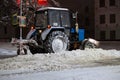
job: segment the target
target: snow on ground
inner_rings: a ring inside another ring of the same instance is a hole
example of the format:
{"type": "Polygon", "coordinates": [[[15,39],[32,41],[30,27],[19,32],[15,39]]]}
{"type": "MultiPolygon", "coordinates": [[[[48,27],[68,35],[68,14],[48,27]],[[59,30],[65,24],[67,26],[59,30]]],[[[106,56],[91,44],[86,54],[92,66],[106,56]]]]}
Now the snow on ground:
{"type": "MultiPolygon", "coordinates": [[[[100,48],[98,49],[93,49],[79,50],[67,51],[58,53],[38,54],[33,55],[29,53],[28,55],[22,55],[16,56],[16,49],[16,48],[10,45],[4,45],[2,46],[0,46],[0,56],[6,56],[15,55],[14,57],[7,58],[3,59],[0,59],[0,80],[120,80],[120,51],[112,48],[111,50],[105,50],[100,48]],[[107,67],[103,65],[107,63],[107,67]],[[100,65],[98,64],[97,63],[97,62],[101,64],[100,65]],[[114,63],[118,65],[114,65],[113,63],[114,63]],[[113,65],[114,66],[110,65],[112,63],[113,65]],[[102,64],[102,68],[101,66],[102,64]]],[[[119,48],[118,46],[117,48],[119,48]]],[[[2,45],[3,43],[2,44],[0,43],[2,45]]]]}
{"type": "MultiPolygon", "coordinates": [[[[21,55],[10,58],[2,59],[0,59],[0,71],[13,70],[19,70],[23,71],[23,72],[27,70],[28,71],[34,70],[37,71],[53,71],[66,69],[77,68],[81,67],[88,64],[91,64],[91,62],[95,62],[96,61],[109,59],[120,58],[120,51],[115,50],[111,50],[95,49],[88,49],[84,50],[80,50],[66,51],[58,53],[39,54],[32,55],[31,56],[29,52],[29,55],[21,55]]],[[[13,55],[11,54],[16,54],[14,50],[9,50],[1,49],[0,47],[0,54],[8,54],[6,55],[10,54],[13,55]]]]}
{"type": "Polygon", "coordinates": [[[100,67],[84,68],[80,68],[68,70],[59,71],[55,71],[39,72],[26,73],[12,74],[4,74],[0,75],[0,80],[120,80],[120,66],[103,66],[105,67],[100,67]]]}

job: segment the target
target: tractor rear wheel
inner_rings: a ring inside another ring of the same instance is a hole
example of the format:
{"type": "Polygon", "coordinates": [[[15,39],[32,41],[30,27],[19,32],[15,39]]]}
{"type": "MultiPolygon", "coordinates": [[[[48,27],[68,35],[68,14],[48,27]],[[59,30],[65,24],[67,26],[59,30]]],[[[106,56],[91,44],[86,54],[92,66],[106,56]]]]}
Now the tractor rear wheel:
{"type": "Polygon", "coordinates": [[[96,46],[93,42],[92,44],[88,39],[85,39],[82,43],[80,47],[81,50],[85,50],[85,48],[90,48],[88,49],[92,48],[96,48],[96,46]]]}
{"type": "Polygon", "coordinates": [[[69,41],[67,36],[64,32],[60,31],[53,31],[53,32],[49,34],[46,41],[45,42],[45,48],[47,52],[52,53],[56,53],[67,50],[69,45],[69,41]]]}
{"type": "Polygon", "coordinates": [[[95,48],[96,47],[95,44],[91,43],[92,42],[87,41],[84,46],[86,48],[95,48]]]}

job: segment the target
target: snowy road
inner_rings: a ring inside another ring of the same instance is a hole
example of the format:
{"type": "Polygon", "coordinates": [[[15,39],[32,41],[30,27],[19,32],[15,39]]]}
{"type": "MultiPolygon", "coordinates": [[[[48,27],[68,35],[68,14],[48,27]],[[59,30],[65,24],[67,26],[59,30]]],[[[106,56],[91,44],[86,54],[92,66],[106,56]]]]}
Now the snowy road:
{"type": "MultiPolygon", "coordinates": [[[[11,46],[12,45],[8,45],[0,44],[3,46],[0,46],[0,58],[11,56],[10,58],[0,59],[0,80],[120,80],[120,51],[118,46],[117,46],[113,48],[111,46],[107,47],[111,50],[105,50],[100,48],[96,49],[87,49],[83,51],[84,50],[79,50],[67,51],[59,53],[53,54],[55,53],[47,54],[39,54],[31,55],[30,53],[27,55],[21,55],[17,56],[16,53],[16,48],[11,46]],[[12,57],[13,56],[15,57],[12,57]]],[[[104,48],[106,48],[105,46],[104,48]]]]}
{"type": "Polygon", "coordinates": [[[31,73],[19,74],[21,73],[17,74],[10,74],[12,75],[6,74],[7,75],[3,74],[0,74],[0,80],[120,80],[120,66],[106,66],[108,67],[104,66],[106,67],[97,67],[87,68],[83,68],[68,70],[59,71],[43,72],[35,72],[31,73]]]}

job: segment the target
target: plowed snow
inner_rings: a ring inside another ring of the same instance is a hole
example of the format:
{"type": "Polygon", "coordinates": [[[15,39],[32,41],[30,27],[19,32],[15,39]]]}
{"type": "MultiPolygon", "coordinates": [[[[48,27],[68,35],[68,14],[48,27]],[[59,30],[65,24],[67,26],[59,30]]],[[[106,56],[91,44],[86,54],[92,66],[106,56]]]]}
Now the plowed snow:
{"type": "MultiPolygon", "coordinates": [[[[88,64],[95,61],[109,59],[120,58],[120,51],[115,50],[111,50],[95,49],[87,49],[85,50],[79,50],[67,51],[59,53],[43,54],[27,55],[20,55],[16,57],[11,58],[3,59],[0,60],[0,70],[36,70],[43,71],[60,70],[67,69],[75,67],[79,67],[83,65],[88,64]]],[[[11,51],[10,54],[12,54],[11,51]]]]}

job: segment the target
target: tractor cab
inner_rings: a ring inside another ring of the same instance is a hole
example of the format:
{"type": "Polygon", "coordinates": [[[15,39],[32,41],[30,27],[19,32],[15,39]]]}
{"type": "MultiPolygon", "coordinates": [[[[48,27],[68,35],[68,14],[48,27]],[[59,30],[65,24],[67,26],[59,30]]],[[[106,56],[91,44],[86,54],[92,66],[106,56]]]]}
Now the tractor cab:
{"type": "Polygon", "coordinates": [[[41,29],[52,28],[56,29],[55,28],[61,29],[66,28],[70,28],[71,27],[70,23],[70,19],[69,10],[65,8],[60,8],[48,7],[44,7],[46,8],[41,8],[36,11],[35,22],[36,29],[41,29]]]}

